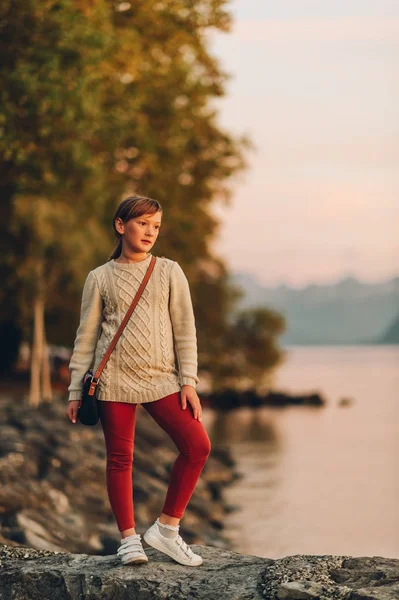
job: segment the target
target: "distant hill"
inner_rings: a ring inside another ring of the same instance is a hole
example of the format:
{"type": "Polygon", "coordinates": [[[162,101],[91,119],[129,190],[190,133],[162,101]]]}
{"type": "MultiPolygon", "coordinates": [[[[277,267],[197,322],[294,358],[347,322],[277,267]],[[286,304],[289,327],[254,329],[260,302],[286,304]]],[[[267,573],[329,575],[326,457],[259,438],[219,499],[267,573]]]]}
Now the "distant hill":
{"type": "Polygon", "coordinates": [[[378,343],[389,344],[399,344],[399,314],[398,314],[387,330],[380,339],[378,343]]]}
{"type": "Polygon", "coordinates": [[[399,276],[379,284],[363,283],[352,277],[345,278],[334,284],[323,285],[311,284],[299,289],[283,285],[271,287],[261,285],[253,276],[246,273],[234,273],[231,278],[232,283],[241,287],[247,292],[238,305],[239,308],[248,308],[258,306],[268,306],[281,312],[287,318],[287,332],[280,338],[282,343],[308,345],[395,343],[399,343],[399,276]]]}

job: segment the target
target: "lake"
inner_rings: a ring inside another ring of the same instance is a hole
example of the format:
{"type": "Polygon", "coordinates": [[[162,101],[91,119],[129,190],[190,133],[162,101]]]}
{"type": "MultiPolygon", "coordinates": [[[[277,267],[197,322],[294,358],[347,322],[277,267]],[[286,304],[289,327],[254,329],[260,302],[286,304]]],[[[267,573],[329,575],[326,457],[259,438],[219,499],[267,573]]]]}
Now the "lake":
{"type": "Polygon", "coordinates": [[[399,447],[399,346],[292,347],[284,347],[288,354],[286,361],[277,371],[272,389],[296,393],[318,391],[328,400],[325,407],[300,407],[245,409],[222,414],[209,410],[204,411],[204,424],[213,443],[230,444],[242,478],[224,490],[227,501],[240,507],[225,518],[225,534],[238,552],[273,558],[296,554],[327,554],[361,556],[381,556],[399,558],[399,476],[398,469],[399,447]],[[341,397],[350,397],[354,401],[347,406],[338,406],[341,397]]]}

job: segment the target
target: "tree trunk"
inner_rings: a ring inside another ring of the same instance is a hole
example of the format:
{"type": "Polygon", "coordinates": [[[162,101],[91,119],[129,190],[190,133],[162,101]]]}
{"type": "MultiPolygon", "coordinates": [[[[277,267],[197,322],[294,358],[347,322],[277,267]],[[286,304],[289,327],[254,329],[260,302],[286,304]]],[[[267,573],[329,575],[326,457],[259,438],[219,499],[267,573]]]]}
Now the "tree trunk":
{"type": "Polygon", "coordinates": [[[31,355],[31,377],[30,382],[29,405],[36,407],[40,404],[41,397],[40,390],[41,368],[43,357],[43,335],[44,305],[42,293],[38,292],[34,300],[34,327],[32,348],[31,355]]]}
{"type": "Polygon", "coordinates": [[[44,314],[44,302],[43,305],[43,343],[42,368],[41,372],[42,376],[42,398],[44,402],[51,402],[53,398],[51,382],[51,375],[49,355],[49,349],[47,344],[45,327],[44,314]]]}

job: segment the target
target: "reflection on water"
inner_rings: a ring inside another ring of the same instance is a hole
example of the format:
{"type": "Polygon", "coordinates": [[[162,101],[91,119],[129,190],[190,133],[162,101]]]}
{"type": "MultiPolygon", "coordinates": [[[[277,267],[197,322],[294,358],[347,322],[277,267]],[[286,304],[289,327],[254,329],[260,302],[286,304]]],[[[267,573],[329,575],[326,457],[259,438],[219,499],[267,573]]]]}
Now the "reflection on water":
{"type": "Polygon", "coordinates": [[[220,412],[213,413],[214,419],[212,425],[212,433],[213,439],[220,443],[242,443],[248,441],[252,443],[261,442],[264,448],[272,452],[277,452],[278,441],[275,428],[269,418],[265,416],[261,409],[242,409],[239,411],[231,411],[224,414],[220,412]]]}
{"type": "Polygon", "coordinates": [[[223,414],[205,410],[204,422],[213,444],[230,443],[242,477],[225,492],[227,501],[241,508],[226,518],[226,533],[231,539],[237,551],[273,558],[294,554],[338,554],[399,557],[399,477],[397,467],[399,444],[399,427],[397,397],[399,386],[399,347],[377,347],[289,348],[289,356],[279,373],[275,388],[290,392],[299,392],[317,389],[330,400],[325,408],[300,407],[243,409],[223,414]],[[354,404],[339,408],[339,399],[344,396],[354,397],[354,404]]]}

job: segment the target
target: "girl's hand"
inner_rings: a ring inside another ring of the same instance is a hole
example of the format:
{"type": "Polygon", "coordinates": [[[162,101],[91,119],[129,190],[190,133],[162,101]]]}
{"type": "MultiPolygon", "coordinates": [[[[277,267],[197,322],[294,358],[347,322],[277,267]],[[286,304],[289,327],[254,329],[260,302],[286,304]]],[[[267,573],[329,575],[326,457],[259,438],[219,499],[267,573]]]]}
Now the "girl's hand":
{"type": "Polygon", "coordinates": [[[202,407],[198,396],[196,391],[194,387],[190,385],[183,385],[181,388],[181,399],[182,409],[186,409],[187,400],[193,409],[194,417],[200,421],[202,421],[202,407]]]}
{"type": "Polygon", "coordinates": [[[69,402],[69,406],[65,414],[74,424],[77,420],[78,410],[80,406],[81,401],[79,400],[72,400],[70,401],[69,402]]]}

